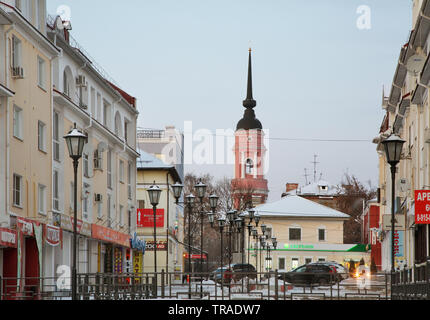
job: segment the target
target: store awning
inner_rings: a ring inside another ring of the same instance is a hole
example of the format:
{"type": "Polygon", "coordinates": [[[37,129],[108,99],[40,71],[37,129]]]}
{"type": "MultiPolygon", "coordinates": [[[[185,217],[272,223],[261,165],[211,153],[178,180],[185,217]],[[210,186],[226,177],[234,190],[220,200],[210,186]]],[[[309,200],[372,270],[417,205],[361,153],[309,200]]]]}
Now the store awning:
{"type": "Polygon", "coordinates": [[[430,19],[427,17],[430,17],[430,0],[424,0],[421,7],[420,14],[416,23],[416,26],[411,38],[411,42],[410,42],[413,46],[415,48],[419,47],[423,47],[427,40],[430,30],[430,19]]]}
{"type": "Polygon", "coordinates": [[[15,230],[4,228],[0,228],[0,248],[3,247],[17,248],[17,231],[15,230]]]}

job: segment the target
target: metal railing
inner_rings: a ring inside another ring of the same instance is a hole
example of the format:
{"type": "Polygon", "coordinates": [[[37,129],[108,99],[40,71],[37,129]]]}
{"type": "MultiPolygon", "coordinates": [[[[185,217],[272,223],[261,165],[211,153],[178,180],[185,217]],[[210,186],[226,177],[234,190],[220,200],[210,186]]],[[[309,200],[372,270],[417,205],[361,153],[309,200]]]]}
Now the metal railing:
{"type": "Polygon", "coordinates": [[[402,270],[398,271],[394,273],[393,277],[392,300],[430,300],[430,261],[425,262],[420,264],[417,264],[410,268],[406,268],[402,270]]]}
{"type": "MultiPolygon", "coordinates": [[[[314,299],[335,300],[390,299],[390,274],[375,274],[363,279],[350,278],[334,280],[333,274],[327,274],[331,281],[300,284],[292,284],[285,280],[285,275],[276,271],[254,273],[235,272],[231,278],[224,278],[224,282],[208,273],[190,273],[166,272],[162,271],[156,275],[152,273],[134,274],[79,274],[77,292],[79,300],[136,300],[159,299],[234,300],[293,300],[300,299],[309,300],[314,299]]],[[[0,300],[71,300],[70,278],[59,277],[61,278],[0,278],[0,300]]]]}

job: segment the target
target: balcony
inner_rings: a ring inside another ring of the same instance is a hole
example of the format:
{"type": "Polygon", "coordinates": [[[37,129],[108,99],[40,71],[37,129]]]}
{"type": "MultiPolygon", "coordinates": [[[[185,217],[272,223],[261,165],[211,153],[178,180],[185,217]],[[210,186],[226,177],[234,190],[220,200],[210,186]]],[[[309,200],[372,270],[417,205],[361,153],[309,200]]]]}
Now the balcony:
{"type": "Polygon", "coordinates": [[[165,136],[165,130],[156,130],[148,129],[144,129],[142,130],[138,130],[137,134],[137,138],[140,139],[163,139],[165,136]]]}

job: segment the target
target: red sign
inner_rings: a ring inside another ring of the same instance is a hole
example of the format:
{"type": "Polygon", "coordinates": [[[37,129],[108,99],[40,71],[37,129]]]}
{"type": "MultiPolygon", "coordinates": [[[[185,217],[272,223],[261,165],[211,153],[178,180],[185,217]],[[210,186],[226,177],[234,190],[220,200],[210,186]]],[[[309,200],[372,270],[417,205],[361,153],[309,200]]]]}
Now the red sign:
{"type": "Polygon", "coordinates": [[[416,190],[415,193],[415,224],[430,224],[430,190],[416,190]]]}
{"type": "MultiPolygon", "coordinates": [[[[200,254],[192,254],[191,257],[191,259],[202,259],[200,254]]],[[[189,254],[187,253],[185,253],[184,256],[184,258],[188,259],[189,258],[189,254]]],[[[207,257],[204,253],[203,256],[203,260],[207,259],[207,257]]]]}
{"type": "MultiPolygon", "coordinates": [[[[137,209],[137,227],[154,227],[154,218],[153,209],[137,209]]],[[[156,228],[160,228],[164,227],[164,209],[157,209],[156,212],[156,228]]]]}
{"type": "Polygon", "coordinates": [[[17,248],[17,232],[14,230],[7,229],[3,228],[0,228],[0,246],[10,247],[15,248],[17,248]]]}
{"type": "Polygon", "coordinates": [[[101,226],[93,224],[92,225],[92,236],[93,238],[113,243],[118,244],[125,247],[130,247],[130,236],[126,234],[101,226]]]}
{"type": "Polygon", "coordinates": [[[32,236],[34,235],[33,224],[30,220],[24,218],[18,217],[17,220],[17,225],[22,234],[26,236],[32,236]]]}
{"type": "MultiPolygon", "coordinates": [[[[167,242],[165,241],[157,241],[157,251],[167,251],[167,242]]],[[[146,241],[146,244],[145,251],[154,251],[154,241],[146,241]]]]}
{"type": "Polygon", "coordinates": [[[45,242],[52,246],[57,246],[61,243],[62,237],[62,233],[60,228],[53,226],[49,225],[45,225],[44,227],[45,237],[45,242]]]}

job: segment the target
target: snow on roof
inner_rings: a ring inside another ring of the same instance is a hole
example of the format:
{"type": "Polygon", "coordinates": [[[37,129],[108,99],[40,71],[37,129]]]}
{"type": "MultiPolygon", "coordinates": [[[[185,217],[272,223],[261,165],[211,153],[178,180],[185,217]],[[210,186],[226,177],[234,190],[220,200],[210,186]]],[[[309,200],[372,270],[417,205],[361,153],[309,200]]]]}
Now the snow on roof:
{"type": "Polygon", "coordinates": [[[164,162],[151,154],[148,153],[140,149],[136,150],[141,154],[137,160],[137,168],[140,169],[145,169],[154,168],[159,169],[159,168],[163,169],[167,169],[174,168],[172,167],[174,166],[165,164],[164,162]]]}
{"type": "Polygon", "coordinates": [[[289,192],[286,194],[293,195],[308,195],[329,196],[334,196],[338,194],[340,190],[338,186],[334,185],[322,180],[319,181],[314,183],[313,183],[289,192]]]}
{"type": "Polygon", "coordinates": [[[348,219],[350,216],[346,214],[315,202],[296,195],[288,195],[278,201],[262,205],[255,208],[256,212],[261,216],[284,217],[309,217],[332,218],[348,219]]]}

